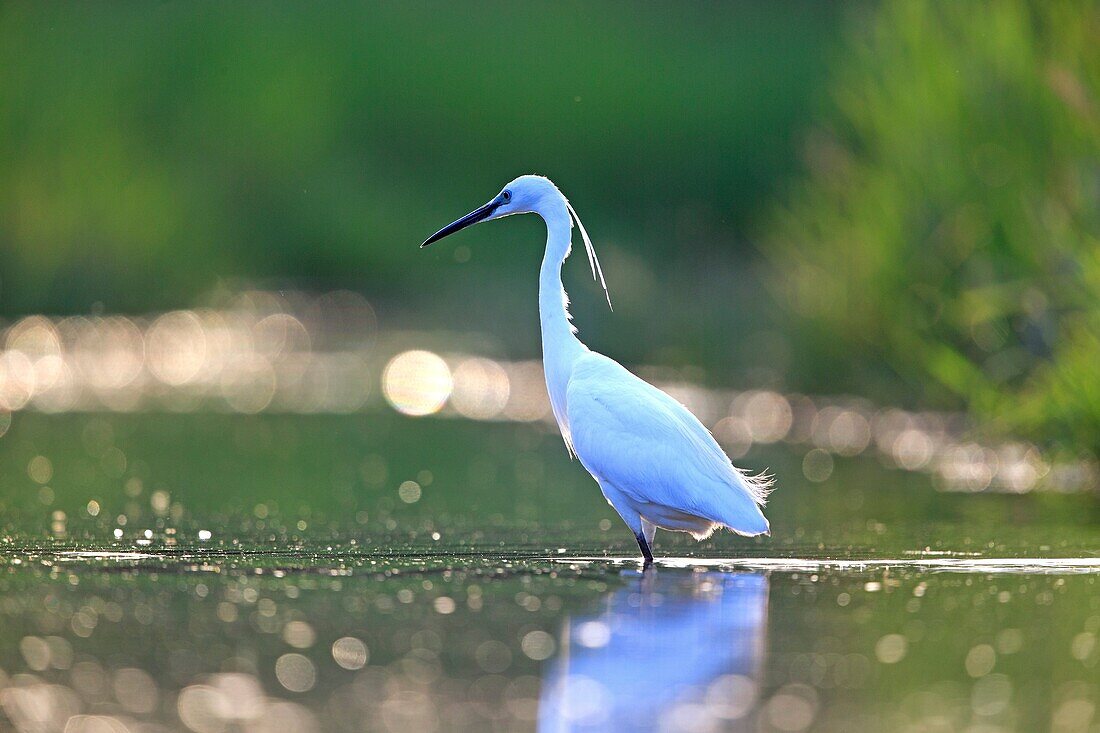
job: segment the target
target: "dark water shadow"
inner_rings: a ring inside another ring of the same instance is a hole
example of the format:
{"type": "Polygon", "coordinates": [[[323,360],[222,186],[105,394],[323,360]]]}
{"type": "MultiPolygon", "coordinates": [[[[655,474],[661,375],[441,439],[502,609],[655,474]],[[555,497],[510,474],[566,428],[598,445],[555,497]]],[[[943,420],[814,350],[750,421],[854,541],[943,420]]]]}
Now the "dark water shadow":
{"type": "Polygon", "coordinates": [[[539,731],[670,730],[684,729],[677,721],[699,723],[708,716],[723,730],[750,730],[754,725],[752,718],[765,653],[769,580],[764,574],[749,573],[688,572],[673,570],[656,570],[631,578],[625,586],[603,597],[604,610],[597,615],[566,619],[560,635],[561,651],[544,672],[539,714],[539,731]]]}

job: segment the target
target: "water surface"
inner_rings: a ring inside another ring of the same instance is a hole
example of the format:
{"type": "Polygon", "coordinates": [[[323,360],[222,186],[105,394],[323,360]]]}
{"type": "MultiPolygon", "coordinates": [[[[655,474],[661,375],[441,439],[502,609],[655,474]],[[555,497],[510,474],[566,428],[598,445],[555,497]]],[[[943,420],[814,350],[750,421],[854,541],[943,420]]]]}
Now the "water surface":
{"type": "Polygon", "coordinates": [[[751,541],[725,534],[703,543],[659,532],[657,569],[641,574],[632,538],[555,436],[539,425],[482,424],[395,416],[243,416],[207,414],[18,415],[0,444],[4,534],[0,564],[0,727],[23,731],[740,730],[1087,731],[1100,720],[1100,592],[1095,500],[1086,494],[985,495],[936,492],[923,475],[891,471],[870,458],[839,459],[827,482],[807,482],[798,450],[784,446],[749,454],[746,465],[775,470],[781,482],[769,509],[774,537],[751,541]]]}

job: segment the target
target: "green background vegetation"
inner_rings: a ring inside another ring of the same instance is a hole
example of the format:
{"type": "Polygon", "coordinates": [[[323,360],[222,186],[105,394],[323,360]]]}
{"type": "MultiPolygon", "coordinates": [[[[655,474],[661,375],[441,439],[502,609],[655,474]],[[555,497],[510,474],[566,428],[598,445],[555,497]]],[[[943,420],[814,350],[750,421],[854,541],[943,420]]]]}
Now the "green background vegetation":
{"type": "Polygon", "coordinates": [[[809,170],[767,228],[775,283],[805,328],[796,342],[814,370],[803,375],[825,389],[824,374],[841,374],[864,393],[909,393],[924,403],[969,404],[991,428],[1021,432],[1079,448],[1100,447],[1100,150],[1100,9],[1094,3],[1060,4],[997,2],[983,5],[902,3],[883,7],[851,41],[830,82],[833,114],[808,141],[809,170]]]}
{"type": "Polygon", "coordinates": [[[600,296],[576,266],[566,274],[584,337],[627,363],[700,364],[712,383],[862,394],[886,403],[973,409],[991,429],[1024,434],[1077,451],[1100,447],[1100,247],[1100,96],[1100,19],[1093,3],[883,4],[866,5],[706,3],[688,5],[353,3],[111,4],[8,3],[0,11],[0,312],[9,317],[35,312],[140,311],[193,305],[218,289],[248,285],[358,289],[378,308],[383,325],[493,332],[513,356],[536,355],[534,276],[541,240],[537,221],[509,220],[421,253],[415,246],[426,234],[481,202],[519,172],[545,172],[573,199],[605,258],[617,313],[599,311],[600,296]]]}

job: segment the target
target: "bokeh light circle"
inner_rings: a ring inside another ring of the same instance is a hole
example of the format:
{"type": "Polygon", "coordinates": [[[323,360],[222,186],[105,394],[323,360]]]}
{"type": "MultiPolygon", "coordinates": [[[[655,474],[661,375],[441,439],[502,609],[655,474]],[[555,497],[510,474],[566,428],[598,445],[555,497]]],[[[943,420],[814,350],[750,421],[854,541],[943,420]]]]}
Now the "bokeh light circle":
{"type": "Polygon", "coordinates": [[[436,354],[421,350],[411,350],[399,354],[389,361],[383,372],[382,382],[384,397],[395,409],[404,414],[415,416],[429,415],[439,411],[450,396],[454,385],[451,372],[445,361],[436,354]]]}

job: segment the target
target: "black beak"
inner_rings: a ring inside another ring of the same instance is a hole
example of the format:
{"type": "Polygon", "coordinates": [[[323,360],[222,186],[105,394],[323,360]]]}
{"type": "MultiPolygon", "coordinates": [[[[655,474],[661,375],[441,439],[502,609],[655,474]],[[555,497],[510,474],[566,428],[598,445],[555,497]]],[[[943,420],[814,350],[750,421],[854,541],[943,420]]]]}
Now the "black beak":
{"type": "Polygon", "coordinates": [[[497,197],[489,202],[436,232],[421,244],[421,249],[447,236],[486,219],[494,212],[501,202],[497,197]]]}

